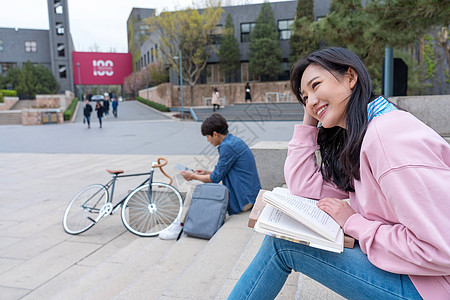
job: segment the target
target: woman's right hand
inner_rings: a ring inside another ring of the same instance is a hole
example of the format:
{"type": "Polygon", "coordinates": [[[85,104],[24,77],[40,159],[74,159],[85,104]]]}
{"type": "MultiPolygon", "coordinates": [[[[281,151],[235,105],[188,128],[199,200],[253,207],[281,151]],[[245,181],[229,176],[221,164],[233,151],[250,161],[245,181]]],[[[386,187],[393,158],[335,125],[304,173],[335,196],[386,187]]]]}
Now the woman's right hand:
{"type": "Polygon", "coordinates": [[[304,109],[303,124],[306,125],[316,127],[317,127],[318,123],[318,120],[317,120],[310,115],[306,107],[304,105],[304,109]]]}

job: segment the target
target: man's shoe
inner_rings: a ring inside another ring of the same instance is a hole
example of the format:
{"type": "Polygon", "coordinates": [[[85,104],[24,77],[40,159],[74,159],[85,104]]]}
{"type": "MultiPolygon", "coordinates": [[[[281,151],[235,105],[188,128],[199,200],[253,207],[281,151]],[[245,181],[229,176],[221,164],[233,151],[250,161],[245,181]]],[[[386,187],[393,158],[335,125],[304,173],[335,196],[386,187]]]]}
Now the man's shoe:
{"type": "Polygon", "coordinates": [[[175,223],[163,231],[159,234],[159,238],[165,240],[172,240],[177,239],[183,227],[182,225],[178,223],[175,223]]]}

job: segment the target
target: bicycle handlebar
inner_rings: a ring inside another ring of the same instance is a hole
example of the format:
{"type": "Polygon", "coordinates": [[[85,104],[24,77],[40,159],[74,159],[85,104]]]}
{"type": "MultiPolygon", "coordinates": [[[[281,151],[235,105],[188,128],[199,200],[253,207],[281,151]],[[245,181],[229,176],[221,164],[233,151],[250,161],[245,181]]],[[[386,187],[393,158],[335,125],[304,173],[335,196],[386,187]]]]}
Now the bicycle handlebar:
{"type": "Polygon", "coordinates": [[[162,157],[160,157],[157,159],[158,163],[158,164],[153,165],[153,167],[158,167],[160,168],[164,166],[168,163],[167,159],[162,157]],[[164,162],[162,163],[159,161],[163,160],[164,162]]]}
{"type": "Polygon", "coordinates": [[[153,163],[152,166],[154,168],[155,168],[159,167],[161,171],[165,176],[169,178],[170,182],[169,181],[169,185],[171,185],[173,181],[171,176],[170,176],[161,168],[164,166],[168,163],[167,159],[162,157],[159,157],[157,160],[158,163],[157,164],[153,163]],[[161,163],[161,160],[165,161],[161,163]]]}

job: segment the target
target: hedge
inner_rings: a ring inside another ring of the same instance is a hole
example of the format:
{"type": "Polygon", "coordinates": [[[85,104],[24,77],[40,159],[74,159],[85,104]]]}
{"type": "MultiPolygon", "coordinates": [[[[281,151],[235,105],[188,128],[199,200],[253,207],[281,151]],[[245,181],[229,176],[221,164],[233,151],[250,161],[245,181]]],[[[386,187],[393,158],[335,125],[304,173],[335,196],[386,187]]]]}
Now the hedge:
{"type": "Polygon", "coordinates": [[[144,104],[154,108],[162,112],[169,112],[170,110],[168,107],[162,104],[151,101],[138,96],[137,99],[140,102],[144,104]]]}
{"type": "Polygon", "coordinates": [[[77,105],[78,99],[76,96],[71,102],[70,104],[64,112],[63,114],[65,122],[66,121],[71,120],[74,112],[77,105]]]}
{"type": "Polygon", "coordinates": [[[0,90],[0,102],[3,102],[3,98],[6,97],[17,97],[17,91],[13,90],[0,90]]]}

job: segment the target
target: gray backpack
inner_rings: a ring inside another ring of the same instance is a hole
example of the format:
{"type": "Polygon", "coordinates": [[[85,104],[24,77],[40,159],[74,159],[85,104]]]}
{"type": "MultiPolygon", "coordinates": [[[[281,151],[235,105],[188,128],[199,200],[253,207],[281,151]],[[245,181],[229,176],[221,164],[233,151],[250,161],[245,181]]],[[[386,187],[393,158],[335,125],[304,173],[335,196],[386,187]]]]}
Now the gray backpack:
{"type": "Polygon", "coordinates": [[[220,184],[210,183],[197,185],[193,194],[190,206],[184,225],[183,232],[190,236],[205,239],[210,239],[220,228],[224,223],[226,213],[229,200],[229,191],[226,186],[220,184]]]}

